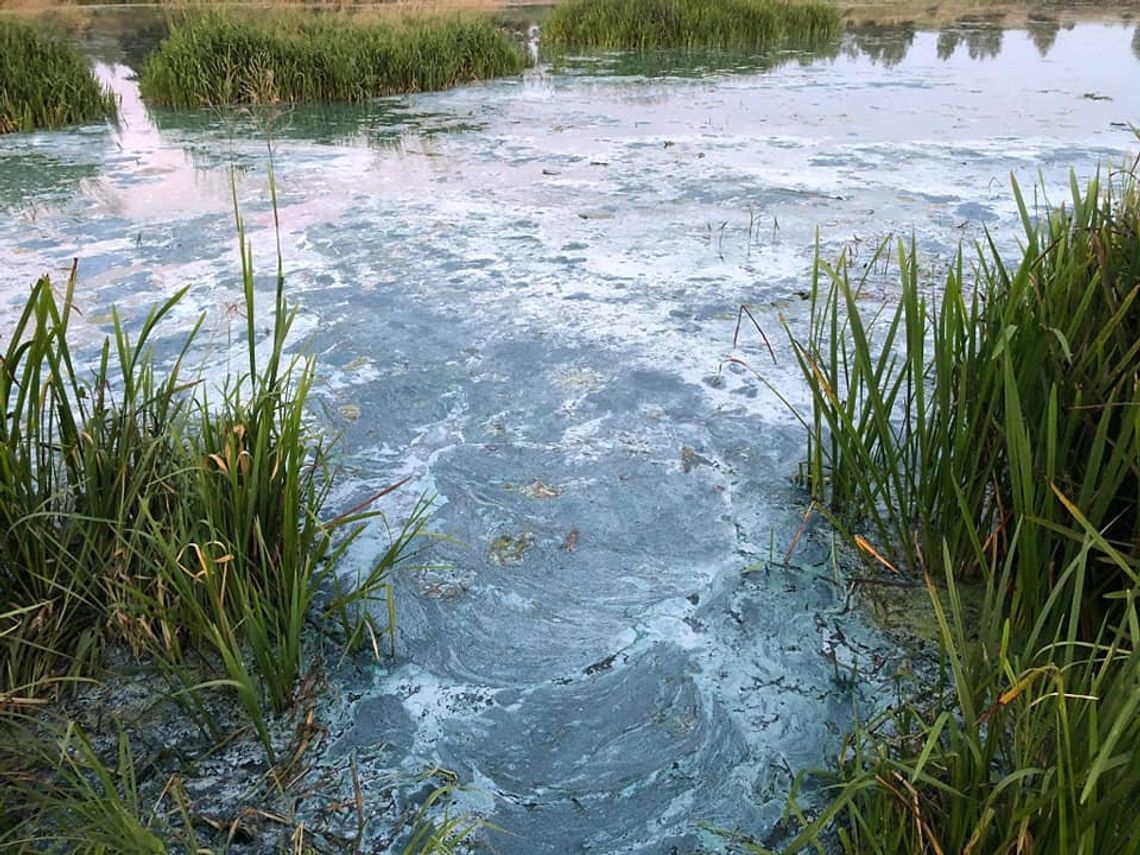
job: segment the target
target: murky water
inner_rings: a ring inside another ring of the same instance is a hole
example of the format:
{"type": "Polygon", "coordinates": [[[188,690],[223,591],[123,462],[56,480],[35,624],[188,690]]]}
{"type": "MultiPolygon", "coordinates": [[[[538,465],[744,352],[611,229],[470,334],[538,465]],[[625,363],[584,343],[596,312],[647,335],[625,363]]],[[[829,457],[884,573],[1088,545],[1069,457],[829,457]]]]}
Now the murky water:
{"type": "MultiPolygon", "coordinates": [[[[295,346],[320,354],[322,403],[343,440],[345,475],[338,498],[348,503],[401,476],[437,496],[434,529],[448,536],[425,555],[432,567],[401,576],[399,657],[344,693],[356,699],[350,719],[330,722],[331,757],[355,750],[377,765],[450,767],[475,788],[468,803],[507,831],[492,838],[497,852],[689,852],[718,846],[700,824],[734,827],[763,840],[780,818],[792,770],[823,763],[851,722],[854,697],[872,705],[889,684],[899,656],[852,606],[833,576],[824,534],[806,538],[789,566],[779,560],[798,525],[804,499],[791,480],[803,452],[802,435],[785,406],[745,372],[717,367],[731,351],[737,305],[747,302],[773,342],[775,360],[754,334],[742,337],[739,354],[798,405],[806,401],[779,331],[779,314],[800,321],[817,230],[826,256],[847,244],[862,264],[887,234],[913,235],[934,272],[959,244],[991,229],[1008,246],[1017,239],[1008,176],[1063,192],[1070,167],[1082,176],[1118,163],[1138,146],[1127,125],[1140,119],[1140,28],[1117,23],[1040,24],[1014,31],[975,21],[941,31],[861,27],[833,54],[713,69],[707,59],[603,57],[451,92],[385,100],[365,108],[303,108],[267,116],[145,112],[125,65],[100,67],[124,97],[122,126],[0,138],[0,328],[7,328],[30,283],[45,270],[59,275],[78,256],[82,321],[92,338],[105,329],[112,301],[135,315],[185,283],[193,286],[175,324],[209,310],[207,358],[219,360],[230,345],[239,286],[229,164],[267,287],[275,258],[266,169],[272,139],[289,291],[301,307],[295,346]]],[[[373,542],[353,556],[363,566],[373,542]]],[[[875,286],[889,294],[889,270],[875,286]]]]}

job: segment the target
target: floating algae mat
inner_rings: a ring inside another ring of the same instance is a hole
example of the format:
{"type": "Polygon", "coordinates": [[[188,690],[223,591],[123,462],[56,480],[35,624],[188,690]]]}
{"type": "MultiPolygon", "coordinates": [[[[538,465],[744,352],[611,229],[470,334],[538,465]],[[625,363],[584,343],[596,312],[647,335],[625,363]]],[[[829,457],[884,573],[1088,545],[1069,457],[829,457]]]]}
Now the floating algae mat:
{"type": "MultiPolygon", "coordinates": [[[[652,77],[630,73],[617,55],[433,94],[239,116],[204,110],[146,114],[126,68],[100,69],[122,96],[122,127],[9,136],[0,141],[1,330],[38,274],[80,260],[79,327],[101,328],[114,301],[129,322],[160,297],[191,284],[180,318],[188,326],[207,307],[204,359],[224,360],[240,326],[228,174],[231,161],[259,269],[270,272],[275,242],[265,173],[267,135],[273,138],[287,287],[300,305],[293,348],[318,354],[323,416],[343,434],[338,503],[346,508],[404,476],[412,479],[389,506],[396,518],[423,489],[438,497],[423,568],[399,575],[397,657],[339,681],[326,711],[327,740],[309,756],[317,764],[355,755],[364,786],[394,767],[410,774],[440,764],[471,787],[457,809],[482,813],[504,830],[489,841],[503,853],[723,851],[707,824],[775,842],[793,771],[825,764],[855,716],[889,699],[904,658],[836,579],[826,530],[808,532],[788,562],[783,553],[799,527],[805,497],[792,480],[804,453],[802,429],[770,390],[730,363],[738,304],[747,303],[773,346],[742,330],[737,354],[799,407],[808,401],[777,324],[802,324],[817,227],[827,258],[846,245],[860,270],[887,234],[914,235],[933,281],[958,244],[991,230],[1000,245],[1015,247],[1019,230],[1008,175],[1031,187],[1039,172],[1059,199],[1069,175],[1119,163],[1137,144],[1127,125],[1140,115],[1135,24],[1081,23],[1044,34],[969,22],[936,33],[907,27],[856,30],[826,55],[773,66],[669,70],[664,58],[652,77]]],[[[890,297],[896,272],[890,259],[878,260],[868,297],[890,297]]],[[[358,542],[346,566],[367,567],[381,544],[358,542]]]]}

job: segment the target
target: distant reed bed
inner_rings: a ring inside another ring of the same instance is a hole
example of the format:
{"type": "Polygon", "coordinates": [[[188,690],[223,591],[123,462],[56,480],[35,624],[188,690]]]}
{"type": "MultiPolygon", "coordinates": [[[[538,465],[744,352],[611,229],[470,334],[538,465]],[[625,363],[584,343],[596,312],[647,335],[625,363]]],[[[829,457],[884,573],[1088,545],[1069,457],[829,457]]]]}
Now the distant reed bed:
{"type": "Polygon", "coordinates": [[[358,21],[337,14],[279,14],[258,18],[245,14],[215,11],[185,16],[172,25],[171,33],[147,59],[139,82],[144,96],[153,105],[186,108],[210,105],[288,103],[322,101],[358,102],[379,96],[445,89],[456,85],[520,73],[528,63],[523,49],[486,19],[467,16],[358,21]]]}
{"type": "Polygon", "coordinates": [[[820,44],[838,38],[842,30],[841,15],[835,6],[813,0],[802,2],[783,2],[779,0],[568,0],[556,6],[543,30],[544,43],[556,48],[647,49],[663,48],[690,49],[765,50],[790,45],[820,44]]]}
{"type": "Polygon", "coordinates": [[[114,97],[97,82],[78,45],[44,28],[5,17],[0,17],[0,134],[98,121],[116,117],[117,107],[114,97]]]}

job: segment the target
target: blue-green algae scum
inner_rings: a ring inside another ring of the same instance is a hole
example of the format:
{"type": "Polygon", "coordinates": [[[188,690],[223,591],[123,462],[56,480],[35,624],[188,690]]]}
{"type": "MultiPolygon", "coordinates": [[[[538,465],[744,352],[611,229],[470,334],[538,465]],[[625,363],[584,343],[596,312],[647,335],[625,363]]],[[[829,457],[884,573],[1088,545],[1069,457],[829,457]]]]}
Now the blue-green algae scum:
{"type": "MultiPolygon", "coordinates": [[[[803,454],[803,432],[778,397],[728,356],[738,356],[796,405],[808,400],[777,330],[779,314],[800,325],[818,228],[825,259],[848,245],[861,265],[888,233],[914,234],[934,281],[959,244],[991,230],[1001,245],[1014,246],[1018,229],[1008,176],[1062,190],[1071,167],[1081,176],[1118,164],[1138,145],[1128,125],[1140,119],[1140,34],[1134,24],[1092,22],[1028,31],[975,22],[936,32],[904,27],[857,28],[825,54],[753,59],[599,54],[445,92],[387,98],[358,106],[148,112],[116,43],[100,42],[98,74],[121,95],[120,124],[0,137],[0,329],[6,330],[36,276],[80,262],[79,324],[95,342],[116,302],[130,318],[186,283],[193,286],[181,310],[188,326],[206,308],[209,345],[196,357],[222,365],[242,328],[230,192],[231,165],[260,270],[272,272],[275,226],[269,201],[267,140],[274,153],[287,291],[301,305],[291,347],[319,354],[321,416],[343,433],[340,502],[346,507],[403,476],[413,480],[390,501],[396,516],[424,490],[436,496],[433,529],[445,535],[400,576],[398,655],[338,687],[320,763],[345,764],[354,753],[364,776],[443,765],[471,787],[464,804],[508,832],[492,836],[499,853],[686,853],[721,846],[702,824],[735,828],[764,841],[781,817],[793,770],[825,764],[859,706],[865,713],[889,699],[903,653],[872,624],[834,577],[827,533],[809,534],[786,563],[783,552],[799,527],[805,498],[792,480],[803,454]],[[768,332],[773,352],[747,327],[732,341],[741,302],[768,332]]],[[[888,298],[895,278],[889,260],[871,282],[888,298]]],[[[362,568],[378,544],[358,543],[354,558],[362,568]]]]}

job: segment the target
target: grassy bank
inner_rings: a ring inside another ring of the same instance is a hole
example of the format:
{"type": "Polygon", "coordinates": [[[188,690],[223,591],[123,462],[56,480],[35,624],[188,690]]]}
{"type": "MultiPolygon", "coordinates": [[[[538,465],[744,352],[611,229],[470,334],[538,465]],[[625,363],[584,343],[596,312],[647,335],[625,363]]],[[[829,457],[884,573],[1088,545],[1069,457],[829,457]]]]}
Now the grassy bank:
{"type": "Polygon", "coordinates": [[[835,821],[846,852],[1136,852],[1140,820],[1130,807],[1140,799],[1140,430],[1140,189],[1132,174],[1081,190],[1073,181],[1070,199],[1057,209],[1029,207],[1014,186],[1024,225],[1023,256],[1011,267],[992,243],[980,246],[970,267],[960,258],[937,297],[928,296],[913,245],[894,248],[902,273],[901,299],[892,309],[867,308],[844,256],[835,265],[817,264],[809,337],[792,339],[800,366],[813,391],[807,478],[816,506],[883,573],[909,575],[925,581],[939,626],[946,677],[944,686],[922,686],[848,737],[829,781],[835,799],[791,847],[808,847],[835,821]],[[981,617],[971,622],[962,606],[962,584],[982,589],[981,617]]]}
{"type": "Polygon", "coordinates": [[[79,47],[62,36],[31,24],[0,15],[0,134],[100,121],[116,116],[115,98],[96,81],[79,47]]]}
{"type": "Polygon", "coordinates": [[[838,38],[842,29],[841,16],[836,7],[824,2],[785,2],[781,0],[566,0],[556,6],[542,31],[543,42],[556,48],[611,49],[723,49],[739,51],[760,51],[787,46],[816,45],[838,38]]]}
{"type": "MultiPolygon", "coordinates": [[[[312,690],[308,676],[327,647],[385,649],[394,625],[389,575],[425,521],[423,503],[348,588],[340,578],[342,554],[379,514],[368,509],[385,490],[345,513],[329,514],[330,444],[307,413],[314,362],[286,357],[285,344],[293,319],[279,265],[271,318],[256,315],[253,262],[238,219],[247,361],[243,370],[214,387],[183,369],[201,321],[182,341],[163,371],[151,345],[185,290],[130,324],[115,313],[113,330],[92,362],[70,346],[78,272],[59,285],[44,277],[34,286],[0,362],[0,779],[0,847],[26,839],[35,851],[166,852],[167,836],[142,804],[134,760],[125,734],[110,758],[66,714],[77,687],[105,678],[108,661],[124,662],[147,675],[144,707],[171,705],[161,726],[180,711],[206,739],[204,757],[236,738],[222,718],[260,743],[270,778],[280,789],[298,758],[284,755],[276,731],[312,690]]],[[[188,817],[172,839],[191,845],[196,831],[188,817]]],[[[126,713],[115,702],[99,716],[126,713]]],[[[162,790],[158,800],[173,801],[178,791],[162,790]]],[[[153,774],[156,758],[139,767],[153,774]]]]}
{"type": "Polygon", "coordinates": [[[190,15],[174,23],[170,34],[146,60],[139,84],[143,95],[151,104],[182,108],[208,105],[286,103],[321,101],[357,102],[380,96],[443,89],[465,83],[519,73],[527,65],[523,50],[486,20],[472,17],[362,21],[335,14],[318,15],[280,14],[258,17],[245,14],[216,12],[190,15]]]}

